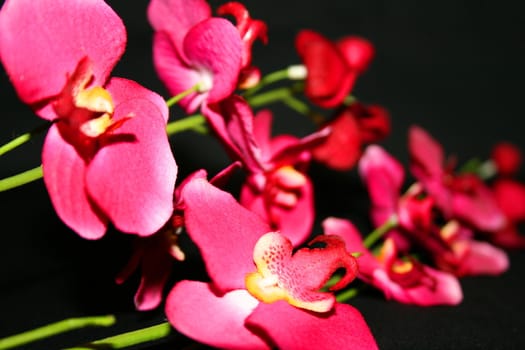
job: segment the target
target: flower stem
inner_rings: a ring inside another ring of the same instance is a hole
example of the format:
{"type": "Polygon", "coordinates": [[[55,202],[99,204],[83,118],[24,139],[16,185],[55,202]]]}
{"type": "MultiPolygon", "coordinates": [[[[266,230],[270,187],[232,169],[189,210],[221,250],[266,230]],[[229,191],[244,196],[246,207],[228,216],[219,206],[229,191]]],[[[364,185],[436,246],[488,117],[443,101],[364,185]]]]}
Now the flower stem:
{"type": "Polygon", "coordinates": [[[82,350],[99,348],[117,349],[121,349],[132,346],[164,338],[170,334],[172,329],[171,325],[167,322],[141,329],[120,334],[115,336],[109,337],[75,347],[66,349],[67,350],[82,350]]]}
{"type": "Polygon", "coordinates": [[[168,136],[187,130],[193,130],[203,134],[207,133],[207,128],[205,124],[205,119],[203,115],[199,114],[195,114],[169,123],[166,128],[168,136]]]}
{"type": "Polygon", "coordinates": [[[288,79],[289,77],[289,70],[287,67],[286,69],[282,69],[268,74],[262,78],[261,79],[257,85],[247,90],[244,94],[245,98],[251,96],[264,87],[275,82],[282,80],[288,79]]]}
{"type": "Polygon", "coordinates": [[[354,297],[359,293],[359,289],[357,288],[349,288],[340,293],[336,295],[336,298],[337,302],[343,303],[354,297]]]}
{"type": "Polygon", "coordinates": [[[284,102],[287,106],[301,114],[309,116],[310,114],[310,109],[308,105],[300,100],[294,97],[293,90],[289,88],[283,87],[284,88],[279,88],[263,93],[247,98],[248,103],[254,108],[266,105],[271,103],[278,102],[284,102]]]}
{"type": "Polygon", "coordinates": [[[397,217],[393,214],[388,220],[369,234],[363,241],[363,245],[367,248],[371,248],[381,237],[392,229],[396,227],[397,227],[398,223],[397,217]]]}
{"type": "Polygon", "coordinates": [[[197,84],[186,90],[170,98],[166,101],[166,103],[168,107],[169,108],[176,104],[185,97],[199,90],[199,84],[197,84]]]}
{"type": "Polygon", "coordinates": [[[33,136],[47,129],[48,125],[47,124],[39,127],[38,127],[32,131],[23,134],[15,138],[9,142],[1,146],[0,147],[0,156],[14,149],[30,140],[33,136]]]}
{"type": "Polygon", "coordinates": [[[94,316],[68,319],[57,322],[28,331],[4,338],[0,340],[0,350],[4,350],[23,345],[50,337],[56,335],[73,330],[90,326],[96,326],[107,327],[113,325],[115,322],[115,317],[112,315],[106,315],[102,316],[94,316]]]}
{"type": "Polygon", "coordinates": [[[43,174],[42,170],[42,166],[39,166],[32,169],[23,172],[13,176],[2,179],[0,179],[0,192],[1,192],[18,187],[36,180],[42,178],[43,174]]]}

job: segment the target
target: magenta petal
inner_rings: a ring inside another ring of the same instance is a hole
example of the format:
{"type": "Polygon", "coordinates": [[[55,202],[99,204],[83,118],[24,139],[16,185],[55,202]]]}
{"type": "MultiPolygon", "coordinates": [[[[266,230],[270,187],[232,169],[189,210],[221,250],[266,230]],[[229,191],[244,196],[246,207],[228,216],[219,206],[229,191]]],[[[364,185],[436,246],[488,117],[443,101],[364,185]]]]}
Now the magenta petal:
{"type": "Polygon", "coordinates": [[[154,30],[164,32],[168,35],[170,40],[179,54],[183,54],[183,44],[184,38],[190,29],[196,24],[210,17],[211,15],[211,8],[205,0],[151,0],[147,10],[148,19],[154,30]]]}
{"type": "Polygon", "coordinates": [[[422,284],[411,288],[404,288],[397,283],[391,280],[386,271],[382,269],[378,269],[374,271],[372,284],[377,288],[383,291],[387,299],[392,299],[402,303],[423,306],[446,305],[458,305],[463,299],[463,295],[460,283],[456,277],[449,273],[433,269],[428,267],[424,267],[424,271],[427,277],[433,281],[433,285],[422,284]]]}
{"type": "Polygon", "coordinates": [[[202,76],[204,84],[212,83],[207,99],[208,103],[214,103],[224,99],[232,94],[236,88],[241,65],[242,42],[238,31],[229,20],[218,18],[210,18],[194,26],[188,33],[184,40],[184,53],[194,69],[202,76]]]}
{"type": "Polygon", "coordinates": [[[125,28],[121,20],[104,1],[96,0],[7,0],[0,12],[0,57],[20,97],[25,103],[34,104],[58,94],[62,89],[66,81],[66,75],[73,72],[79,61],[87,55],[93,63],[94,85],[103,85],[114,66],[124,52],[126,41],[125,28]]]}
{"type": "Polygon", "coordinates": [[[49,130],[44,143],[42,154],[44,181],[55,210],[62,221],[82,237],[88,239],[100,239],[104,234],[107,227],[107,219],[95,205],[88,198],[85,187],[85,162],[78,154],[74,147],[65,141],[61,136],[55,124],[49,130]]]}
{"type": "Polygon", "coordinates": [[[110,81],[108,88],[116,104],[114,116],[116,120],[131,117],[112,133],[106,136],[102,146],[88,167],[86,181],[90,195],[111,219],[117,229],[125,232],[146,235],[152,234],[161,228],[171,216],[173,209],[173,194],[177,171],[177,166],[173,157],[165,130],[166,106],[156,94],[131,81],[115,78],[110,81]]]}
{"type": "MultiPolygon", "coordinates": [[[[155,32],[153,40],[153,60],[156,71],[159,77],[172,95],[176,95],[185,91],[196,85],[199,81],[200,77],[197,71],[188,66],[177,53],[167,33],[163,32],[155,32]]],[[[196,93],[191,93],[179,102],[180,106],[184,108],[189,113],[195,112],[200,106],[206,97],[206,94],[196,93]]]]}
{"type": "Polygon", "coordinates": [[[244,208],[228,193],[218,189],[203,179],[196,179],[186,185],[182,191],[183,200],[186,205],[185,212],[185,219],[186,227],[191,238],[198,246],[202,255],[209,275],[220,292],[224,293],[230,290],[244,288],[246,274],[255,270],[253,259],[253,249],[260,236],[271,231],[270,227],[258,216],[244,208]]]}
{"type": "Polygon", "coordinates": [[[190,281],[181,281],[172,289],[167,298],[165,311],[169,321],[178,331],[195,340],[218,348],[251,350],[266,349],[271,349],[259,336],[245,327],[244,322],[246,318],[260,302],[254,298],[245,290],[233,290],[222,296],[216,295],[211,289],[210,285],[202,282],[190,281]]]}
{"type": "Polygon", "coordinates": [[[252,110],[246,101],[239,96],[234,95],[218,104],[212,106],[205,104],[202,109],[204,114],[220,140],[225,146],[232,157],[236,160],[240,160],[249,172],[259,172],[263,166],[262,163],[262,155],[254,138],[254,119],[252,110]]]}
{"type": "Polygon", "coordinates": [[[361,178],[366,184],[372,205],[372,218],[376,226],[381,225],[393,215],[397,213],[397,208],[400,192],[404,179],[404,171],[402,165],[382,148],[376,145],[371,145],[366,148],[358,164],[359,173],[361,178]]]}
{"type": "Polygon", "coordinates": [[[496,231],[502,229],[505,224],[505,217],[496,200],[489,188],[482,182],[470,193],[456,192],[452,197],[452,207],[455,216],[467,221],[479,230],[486,231],[496,231]]]}
{"type": "Polygon", "coordinates": [[[409,131],[409,149],[412,162],[412,170],[417,178],[437,177],[441,177],[445,160],[443,150],[440,144],[435,140],[424,129],[417,126],[412,126],[409,131]]]}
{"type": "Polygon", "coordinates": [[[346,245],[347,250],[352,253],[359,253],[360,255],[357,259],[359,270],[360,278],[363,278],[368,281],[375,270],[381,267],[376,259],[364,245],[362,236],[354,225],[349,220],[332,217],[329,217],[322,222],[323,232],[328,235],[336,235],[342,238],[346,245]]]}
{"type": "Polygon", "coordinates": [[[472,240],[468,242],[468,249],[461,266],[462,273],[466,275],[498,275],[506,271],[509,267],[510,262],[509,261],[508,256],[505,251],[496,247],[489,243],[472,240]]]}
{"type": "Polygon", "coordinates": [[[331,349],[338,350],[345,349],[360,350],[372,350],[378,348],[369,328],[359,311],[350,305],[344,304],[335,304],[335,309],[330,312],[322,314],[309,312],[296,308],[285,302],[281,301],[270,304],[260,303],[246,321],[247,327],[265,333],[278,349],[296,350],[319,349],[327,350],[331,349]]]}

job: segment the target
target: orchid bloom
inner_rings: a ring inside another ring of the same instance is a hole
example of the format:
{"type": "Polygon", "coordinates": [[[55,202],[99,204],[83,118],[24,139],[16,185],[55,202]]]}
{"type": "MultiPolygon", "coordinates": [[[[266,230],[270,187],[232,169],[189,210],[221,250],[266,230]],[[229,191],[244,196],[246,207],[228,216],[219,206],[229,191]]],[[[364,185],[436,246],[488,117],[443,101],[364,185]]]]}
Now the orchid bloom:
{"type": "Polygon", "coordinates": [[[496,202],[490,190],[479,177],[472,173],[462,174],[454,173],[452,169],[446,168],[444,153],[440,144],[436,141],[422,128],[413,125],[409,132],[409,148],[411,160],[410,168],[413,174],[424,186],[426,190],[435,200],[437,205],[448,219],[455,219],[460,220],[482,231],[497,231],[505,225],[505,217],[496,202]]]}
{"type": "Polygon", "coordinates": [[[166,304],[166,314],[171,324],[180,332],[198,341],[218,348],[239,349],[336,349],[350,347],[354,349],[376,349],[377,345],[361,314],[350,305],[337,303],[332,293],[319,291],[337,268],[344,268],[347,274],[331,290],[342,288],[356,276],[356,260],[344,247],[343,241],[335,236],[319,236],[307,247],[292,253],[293,245],[285,236],[272,230],[260,217],[241,206],[231,195],[216,188],[203,179],[196,179],[183,188],[183,197],[186,204],[185,220],[188,233],[199,249],[210,279],[209,283],[185,280],[176,284],[168,296],[166,304]]]}
{"type": "MultiPolygon", "coordinates": [[[[141,271],[141,278],[139,287],[134,298],[135,305],[138,310],[152,310],[159,306],[163,299],[163,293],[165,285],[172,270],[173,260],[181,262],[185,260],[185,254],[179,245],[179,239],[184,227],[184,215],[185,205],[181,193],[185,186],[195,179],[207,179],[207,174],[205,170],[199,170],[186,177],[176,188],[174,194],[174,209],[172,217],[161,230],[149,237],[137,237],[134,243],[134,250],[130,260],[116,278],[118,284],[123,284],[140,265],[141,271]]],[[[214,176],[209,182],[215,185],[223,185],[240,164],[236,162],[214,176]]]]}
{"type": "Polygon", "coordinates": [[[521,164],[522,155],[520,150],[512,144],[507,142],[503,142],[494,146],[491,153],[491,161],[495,164],[497,171],[497,175],[491,185],[492,192],[500,208],[503,212],[506,218],[506,225],[501,229],[495,232],[489,233],[488,238],[497,245],[507,248],[517,248],[521,249],[525,248],[525,236],[519,233],[517,228],[518,224],[525,221],[525,185],[514,178],[518,171],[521,164]]]}
{"type": "Polygon", "coordinates": [[[326,109],[340,105],[351,91],[358,76],[367,69],[375,53],[374,48],[370,42],[365,39],[355,36],[347,36],[334,43],[320,34],[310,30],[302,30],[296,37],[295,43],[296,49],[306,68],[307,72],[305,91],[306,96],[314,103],[326,109]]]}
{"type": "Polygon", "coordinates": [[[358,277],[366,283],[370,284],[382,291],[387,299],[393,299],[402,303],[424,306],[441,305],[455,305],[461,302],[463,297],[461,287],[456,277],[451,274],[434,269],[419,262],[414,259],[403,259],[398,257],[398,249],[394,239],[388,238],[384,241],[378,256],[374,256],[363,244],[361,236],[353,224],[347,220],[335,218],[328,218],[323,221],[324,233],[337,235],[344,239],[347,249],[360,253],[358,260],[359,270],[358,277]]]}
{"type": "Polygon", "coordinates": [[[405,251],[411,245],[405,241],[415,242],[427,250],[433,257],[436,263],[440,268],[453,273],[458,276],[487,274],[492,275],[499,274],[505,271],[509,264],[507,254],[503,251],[486,242],[481,242],[473,239],[471,231],[461,225],[457,221],[451,220],[442,227],[436,226],[434,214],[435,202],[433,195],[426,196],[422,186],[418,183],[411,186],[404,195],[400,195],[404,180],[404,173],[402,165],[378,145],[372,145],[367,147],[359,163],[359,172],[367,187],[372,204],[371,215],[374,226],[380,226],[393,217],[399,224],[391,235],[405,251]]]}
{"type": "Polygon", "coordinates": [[[266,40],[266,26],[250,19],[247,11],[239,4],[225,4],[220,13],[237,16],[238,28],[227,19],[211,16],[211,8],[205,0],[151,0],[148,9],[148,18],[154,30],[153,53],[154,64],[159,76],[171,94],[176,95],[193,89],[197,89],[181,100],[180,105],[189,113],[193,113],[205,103],[216,103],[231,95],[239,84],[239,73],[251,63],[251,45],[258,36],[266,40]]]}
{"type": "Polygon", "coordinates": [[[312,152],[314,160],[324,164],[329,167],[336,170],[343,171],[351,169],[357,162],[362,153],[362,148],[364,144],[374,143],[383,139],[390,133],[390,122],[388,112],[380,106],[376,105],[366,105],[356,102],[345,108],[332,119],[322,125],[322,127],[330,126],[331,132],[326,141],[315,147],[312,152]]]}
{"type": "Polygon", "coordinates": [[[163,226],[172,213],[172,198],[177,169],[165,131],[168,115],[166,104],[161,97],[132,81],[120,78],[109,78],[109,74],[123,53],[126,42],[125,28],[121,20],[103,0],[7,0],[0,11],[0,54],[2,62],[21,100],[31,106],[41,118],[53,122],[45,139],[42,156],[44,181],[57,214],[66,224],[84,238],[95,239],[103,236],[110,221],[118,230],[143,236],[151,235],[163,226]]]}
{"type": "Polygon", "coordinates": [[[252,47],[256,39],[260,39],[265,45],[268,42],[267,29],[266,23],[260,20],[253,20],[244,5],[238,2],[233,1],[221,5],[217,10],[217,14],[222,16],[227,15],[231,15],[235,18],[240,35],[243,43],[241,61],[241,70],[239,80],[239,87],[246,89],[255,86],[259,81],[261,77],[260,69],[251,65],[252,59],[252,47]]]}
{"type": "Polygon", "coordinates": [[[241,203],[267,220],[274,230],[279,230],[296,244],[304,241],[310,233],[314,219],[313,190],[312,182],[306,174],[306,169],[311,158],[310,150],[327,136],[329,131],[327,128],[301,139],[288,135],[280,135],[271,139],[272,114],[266,110],[261,111],[254,117],[251,109],[244,99],[235,95],[215,106],[206,106],[203,111],[215,132],[233,158],[242,162],[248,173],[247,180],[241,191],[241,203]]]}

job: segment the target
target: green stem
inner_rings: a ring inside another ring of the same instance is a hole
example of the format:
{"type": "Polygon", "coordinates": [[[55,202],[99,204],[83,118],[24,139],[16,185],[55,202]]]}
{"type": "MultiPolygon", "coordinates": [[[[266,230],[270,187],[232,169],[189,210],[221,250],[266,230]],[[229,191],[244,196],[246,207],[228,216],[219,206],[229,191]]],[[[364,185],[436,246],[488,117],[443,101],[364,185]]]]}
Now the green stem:
{"type": "Polygon", "coordinates": [[[0,340],[0,350],[4,350],[23,345],[40,340],[69,331],[90,326],[98,326],[105,327],[112,326],[115,322],[115,317],[112,315],[106,315],[102,316],[95,316],[67,319],[28,331],[4,338],[0,340]]]}
{"type": "Polygon", "coordinates": [[[39,166],[32,169],[23,172],[13,176],[5,178],[0,180],[0,192],[1,192],[18,187],[36,180],[42,178],[43,174],[42,170],[42,166],[39,166]]]}
{"type": "Polygon", "coordinates": [[[291,88],[283,87],[284,88],[279,88],[263,93],[247,98],[248,103],[255,108],[276,102],[284,102],[287,106],[301,114],[306,115],[310,115],[310,109],[308,105],[300,100],[294,97],[294,93],[291,88]]]}
{"type": "Polygon", "coordinates": [[[132,346],[164,338],[169,335],[172,329],[171,325],[167,322],[165,322],[160,324],[129,332],[124,333],[114,336],[102,339],[89,343],[72,348],[65,349],[67,350],[80,350],[104,348],[113,349],[121,349],[132,346]]]}
{"type": "Polygon", "coordinates": [[[48,128],[47,124],[39,127],[30,132],[24,133],[25,134],[19,136],[7,143],[1,146],[0,147],[0,156],[14,149],[30,140],[32,137],[48,128]]]}
{"type": "Polygon", "coordinates": [[[262,78],[261,79],[257,85],[247,90],[244,94],[245,98],[251,96],[264,87],[268,85],[278,81],[287,79],[289,78],[288,69],[288,68],[280,70],[270,73],[262,78]]]}
{"type": "Polygon", "coordinates": [[[354,297],[359,293],[359,289],[357,288],[349,288],[340,293],[336,295],[336,301],[342,303],[343,303],[354,297]]]}
{"type": "Polygon", "coordinates": [[[166,103],[168,107],[169,108],[176,104],[185,97],[199,90],[199,84],[197,84],[186,90],[172,97],[166,101],[166,103]]]}
{"type": "Polygon", "coordinates": [[[187,130],[193,130],[203,134],[207,133],[207,128],[205,124],[205,120],[204,116],[200,114],[195,114],[197,115],[192,115],[179,120],[168,123],[166,129],[168,136],[187,130]]]}
{"type": "Polygon", "coordinates": [[[397,217],[393,214],[388,220],[369,234],[363,241],[363,243],[366,248],[370,248],[385,234],[398,225],[397,217]]]}

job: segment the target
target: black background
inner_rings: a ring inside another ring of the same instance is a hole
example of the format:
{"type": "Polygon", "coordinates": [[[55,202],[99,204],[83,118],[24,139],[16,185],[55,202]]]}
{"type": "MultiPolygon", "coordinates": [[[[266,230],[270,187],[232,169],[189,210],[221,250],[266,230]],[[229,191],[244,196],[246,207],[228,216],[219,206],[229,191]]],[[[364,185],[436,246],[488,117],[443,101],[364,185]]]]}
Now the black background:
{"type": "MultiPolygon", "coordinates": [[[[426,2],[418,1],[343,0],[305,1],[244,1],[254,18],[265,20],[269,27],[269,45],[255,44],[254,62],[265,74],[299,61],[293,46],[294,35],[302,28],[314,29],[333,39],[349,34],[359,34],[371,40],[377,49],[377,55],[370,68],[357,83],[353,93],[364,102],[381,104],[391,112],[393,132],[382,145],[406,164],[406,131],[410,124],[419,124],[431,132],[444,146],[448,153],[454,153],[462,160],[477,156],[486,157],[494,143],[500,140],[508,140],[525,149],[523,135],[523,98],[525,27],[525,5],[520,1],[464,1],[450,0],[426,2]]],[[[132,300],[138,280],[137,276],[122,286],[115,285],[113,278],[129,257],[131,237],[110,233],[100,241],[85,241],[63,225],[54,213],[41,180],[0,194],[2,228],[0,235],[0,337],[73,316],[114,313],[120,321],[111,329],[93,329],[75,332],[27,347],[27,349],[52,349],[70,346],[163,321],[162,310],[144,313],[134,312],[132,300]]],[[[525,349],[524,314],[525,284],[522,277],[525,272],[525,252],[510,252],[511,269],[500,277],[469,277],[461,280],[465,301],[457,307],[413,307],[385,301],[380,294],[368,291],[351,301],[364,314],[381,349],[525,349]]],[[[123,19],[128,29],[128,48],[113,75],[132,79],[166,97],[166,91],[156,76],[151,63],[151,31],[145,16],[146,0],[124,1],[107,1],[123,19]]],[[[316,184],[318,219],[331,215],[353,218],[364,231],[368,229],[366,195],[354,171],[341,174],[313,165],[311,174],[316,184]]],[[[227,164],[227,159],[214,139],[185,132],[172,138],[173,151],[180,168],[180,178],[197,168],[206,168],[212,175],[227,164]]],[[[43,123],[28,108],[19,102],[5,74],[1,71],[0,80],[1,117],[0,144],[43,123]]],[[[39,165],[42,136],[0,158],[0,178],[5,177],[39,165]]],[[[275,112],[276,132],[291,132],[302,136],[312,129],[308,122],[281,106],[271,106],[275,112]]],[[[169,342],[143,348],[176,349],[185,347],[189,341],[175,334],[169,342]]],[[[200,272],[198,264],[190,257],[189,261],[179,265],[179,277],[200,272]]],[[[172,109],[172,119],[183,115],[176,109],[172,109]]],[[[209,1],[215,7],[223,1],[209,1]]]]}

